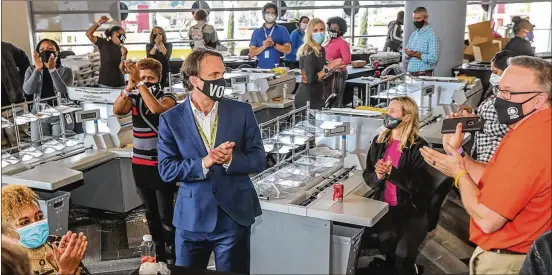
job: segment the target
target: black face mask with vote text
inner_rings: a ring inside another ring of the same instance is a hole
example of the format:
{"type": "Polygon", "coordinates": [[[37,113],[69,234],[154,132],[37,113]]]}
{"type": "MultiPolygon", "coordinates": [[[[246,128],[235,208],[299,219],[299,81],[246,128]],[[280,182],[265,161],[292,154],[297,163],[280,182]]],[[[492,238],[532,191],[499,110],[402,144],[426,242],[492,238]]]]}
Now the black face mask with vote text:
{"type": "Polygon", "coordinates": [[[162,88],[161,87],[159,83],[144,82],[144,85],[149,89],[152,94],[158,90],[162,88]]]}
{"type": "Polygon", "coordinates": [[[203,89],[197,88],[200,91],[214,101],[220,101],[221,99],[224,95],[224,91],[226,84],[226,82],[224,78],[222,78],[214,80],[205,80],[198,77],[200,79],[204,82],[204,84],[203,89]]]}

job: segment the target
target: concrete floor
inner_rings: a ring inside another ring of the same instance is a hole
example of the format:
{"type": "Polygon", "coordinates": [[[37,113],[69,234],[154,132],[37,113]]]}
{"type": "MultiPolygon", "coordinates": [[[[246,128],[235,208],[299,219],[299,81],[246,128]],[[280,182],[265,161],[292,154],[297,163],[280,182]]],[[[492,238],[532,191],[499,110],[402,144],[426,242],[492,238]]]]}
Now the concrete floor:
{"type": "MultiPolygon", "coordinates": [[[[142,236],[148,232],[143,209],[140,207],[124,215],[108,213],[86,209],[72,208],[70,219],[70,230],[85,233],[89,239],[89,248],[84,263],[93,274],[104,274],[108,275],[121,274],[128,274],[140,266],[138,247],[142,240],[142,236]]],[[[461,206],[457,197],[453,194],[443,207],[437,229],[430,233],[420,248],[420,253],[416,263],[424,266],[424,274],[467,274],[468,270],[466,263],[474,248],[467,239],[468,224],[469,218],[461,206]]],[[[372,258],[360,257],[358,267],[363,267],[369,264],[372,258]]],[[[213,259],[210,265],[214,265],[213,259]]]]}

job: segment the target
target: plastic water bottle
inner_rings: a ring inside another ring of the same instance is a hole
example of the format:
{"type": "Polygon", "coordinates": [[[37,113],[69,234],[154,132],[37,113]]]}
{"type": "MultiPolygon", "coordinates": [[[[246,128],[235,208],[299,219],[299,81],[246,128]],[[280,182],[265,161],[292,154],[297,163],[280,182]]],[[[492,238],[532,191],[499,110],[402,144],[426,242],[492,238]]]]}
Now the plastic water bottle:
{"type": "Polygon", "coordinates": [[[152,239],[152,235],[144,235],[143,237],[143,241],[141,244],[141,262],[142,264],[147,263],[156,263],[156,253],[155,244],[152,239]]]}

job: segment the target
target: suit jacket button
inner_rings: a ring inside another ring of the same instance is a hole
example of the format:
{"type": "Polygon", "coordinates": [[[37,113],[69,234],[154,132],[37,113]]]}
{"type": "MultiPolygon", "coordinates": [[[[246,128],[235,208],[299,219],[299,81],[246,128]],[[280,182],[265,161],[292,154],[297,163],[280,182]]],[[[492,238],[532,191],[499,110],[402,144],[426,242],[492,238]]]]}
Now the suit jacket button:
{"type": "Polygon", "coordinates": [[[215,196],[218,192],[216,188],[213,188],[212,190],[214,195],[215,193],[215,196]]]}

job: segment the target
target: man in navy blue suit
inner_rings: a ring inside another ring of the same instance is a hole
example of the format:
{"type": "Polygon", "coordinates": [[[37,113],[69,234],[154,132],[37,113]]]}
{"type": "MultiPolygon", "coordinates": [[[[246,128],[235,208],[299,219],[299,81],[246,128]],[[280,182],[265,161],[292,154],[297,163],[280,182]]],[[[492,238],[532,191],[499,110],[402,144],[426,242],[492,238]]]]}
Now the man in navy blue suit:
{"type": "Polygon", "coordinates": [[[227,272],[250,273],[250,240],[251,226],[261,213],[258,197],[249,176],[252,173],[258,173],[264,170],[266,157],[258,125],[251,106],[249,104],[223,98],[225,85],[223,57],[217,52],[205,49],[197,49],[190,54],[183,64],[181,72],[187,89],[192,91],[191,96],[184,102],[161,115],[159,126],[158,151],[159,171],[163,180],[167,182],[176,181],[180,183],[174,215],[173,224],[177,229],[175,242],[176,254],[176,265],[203,269],[207,267],[210,256],[214,250],[217,270],[227,272]]]}

